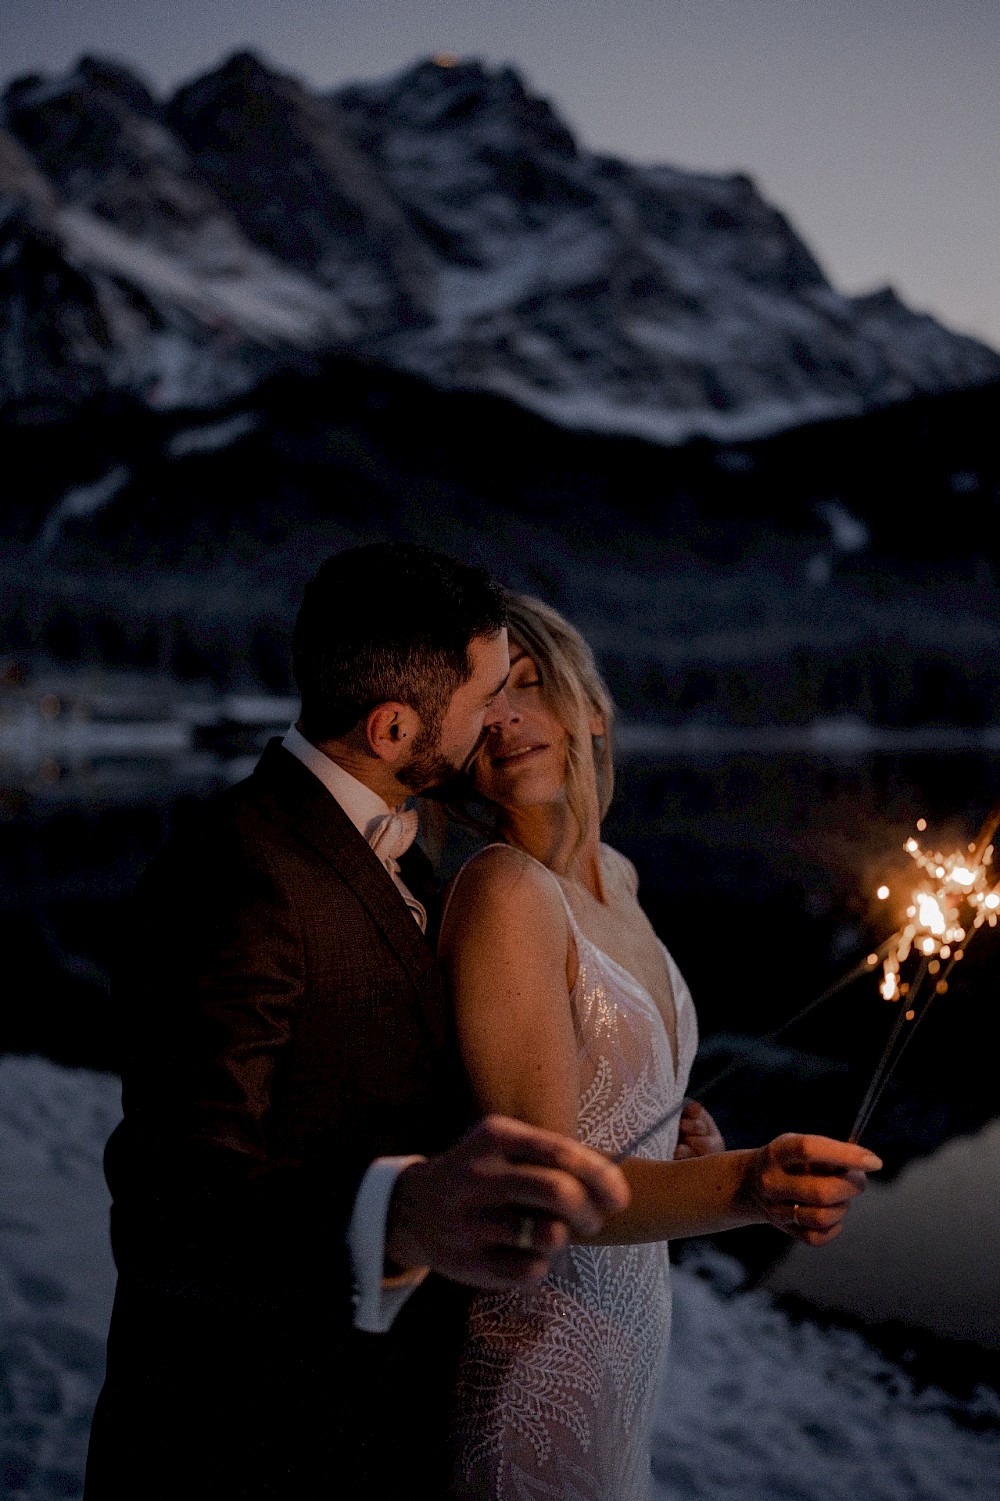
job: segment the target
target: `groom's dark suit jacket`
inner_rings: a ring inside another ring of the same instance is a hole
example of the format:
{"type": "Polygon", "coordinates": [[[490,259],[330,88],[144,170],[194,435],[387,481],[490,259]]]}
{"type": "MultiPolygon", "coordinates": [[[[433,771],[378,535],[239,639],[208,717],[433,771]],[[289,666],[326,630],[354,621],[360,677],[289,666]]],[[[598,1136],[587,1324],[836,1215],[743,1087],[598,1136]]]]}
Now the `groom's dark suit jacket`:
{"type": "MultiPolygon", "coordinates": [[[[109,1341],[108,1376],[93,1423],[87,1501],[265,1501],[443,1494],[449,1402],[466,1296],[433,1275],[410,1299],[387,1335],[354,1330],[345,1232],[360,1179],[375,1155],[437,1151],[456,1141],[473,1117],[437,961],[382,865],[320,781],[274,740],[251,778],[199,810],[145,873],[133,902],[115,989],[121,1031],[124,1120],[109,1142],[106,1159],[119,1285],[109,1341]]],[[[420,870],[410,866],[406,878],[418,889],[420,870]]]]}

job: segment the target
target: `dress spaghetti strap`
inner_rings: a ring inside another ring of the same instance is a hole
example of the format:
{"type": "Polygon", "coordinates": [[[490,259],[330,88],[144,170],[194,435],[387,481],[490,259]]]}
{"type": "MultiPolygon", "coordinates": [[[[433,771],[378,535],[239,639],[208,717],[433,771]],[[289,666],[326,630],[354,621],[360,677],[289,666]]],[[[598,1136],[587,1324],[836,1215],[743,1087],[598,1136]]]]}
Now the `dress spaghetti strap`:
{"type": "Polygon", "coordinates": [[[462,877],[476,859],[490,849],[497,848],[511,848],[501,841],[493,841],[473,852],[461,866],[449,884],[447,892],[442,906],[439,927],[439,931],[443,931],[452,899],[462,877]]]}
{"type": "Polygon", "coordinates": [[[575,939],[579,934],[580,930],[560,883],[546,865],[527,852],[498,840],[494,840],[477,850],[465,861],[451,881],[442,907],[440,921],[440,930],[443,930],[452,899],[462,876],[477,859],[489,850],[497,848],[512,850],[540,867],[553,881],[562,899],[575,939]]]}

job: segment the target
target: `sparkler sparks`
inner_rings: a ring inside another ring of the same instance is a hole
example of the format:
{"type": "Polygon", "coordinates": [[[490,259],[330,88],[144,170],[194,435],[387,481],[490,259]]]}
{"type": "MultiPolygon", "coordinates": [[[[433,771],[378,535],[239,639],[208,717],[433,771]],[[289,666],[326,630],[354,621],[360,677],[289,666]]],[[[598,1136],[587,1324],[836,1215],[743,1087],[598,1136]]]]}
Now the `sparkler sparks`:
{"type": "MultiPolygon", "coordinates": [[[[886,1002],[908,1002],[900,1011],[847,1140],[858,1143],[909,1040],[936,996],[948,993],[951,969],[964,958],[969,944],[983,926],[995,928],[1000,920],[1000,880],[991,885],[995,835],[1000,827],[1000,803],[995,804],[976,839],[962,852],[928,854],[913,836],[903,846],[923,875],[906,908],[903,926],[800,1011],[765,1036],[772,1041],[864,975],[871,975],[882,962],[880,993],[886,1002]],[[912,958],[915,969],[912,979],[902,979],[902,972],[912,958]]],[[[622,1162],[682,1112],[684,1101],[670,1109],[611,1159],[622,1162]]],[[[709,1080],[693,1098],[699,1099],[745,1065],[746,1056],[737,1058],[709,1080]]],[[[875,890],[879,901],[887,901],[893,892],[884,883],[875,890]]],[[[920,834],[927,830],[927,820],[920,817],[915,826],[920,834]]]]}
{"type": "MultiPolygon", "coordinates": [[[[925,851],[915,837],[907,838],[904,847],[922,874],[905,910],[905,923],[868,961],[883,959],[879,991],[886,1002],[899,1002],[906,996],[906,1009],[902,1008],[853,1126],[849,1140],[858,1142],[902,1053],[935,996],[948,993],[951,969],[964,958],[968,945],[983,926],[997,927],[1000,904],[1000,882],[993,883],[994,836],[1000,826],[1000,803],[990,813],[976,841],[950,854],[925,851]],[[911,981],[900,978],[910,960],[916,967],[911,981]]],[[[882,884],[875,893],[880,900],[886,900],[890,889],[882,884]]],[[[921,834],[927,829],[927,821],[921,817],[915,826],[921,834]]]]}
{"type": "MultiPolygon", "coordinates": [[[[925,878],[913,892],[905,911],[906,921],[889,942],[889,948],[883,960],[880,992],[886,1001],[897,1001],[904,992],[900,980],[901,970],[914,951],[924,959],[928,974],[938,974],[943,959],[950,967],[965,955],[962,946],[985,924],[997,926],[997,910],[1000,906],[1000,883],[991,886],[993,846],[990,842],[979,853],[975,844],[968,850],[948,854],[926,852],[913,836],[903,846],[925,878]]],[[[875,893],[879,900],[887,900],[891,889],[883,883],[875,893]]],[[[917,824],[926,828],[926,819],[917,824]]]]}

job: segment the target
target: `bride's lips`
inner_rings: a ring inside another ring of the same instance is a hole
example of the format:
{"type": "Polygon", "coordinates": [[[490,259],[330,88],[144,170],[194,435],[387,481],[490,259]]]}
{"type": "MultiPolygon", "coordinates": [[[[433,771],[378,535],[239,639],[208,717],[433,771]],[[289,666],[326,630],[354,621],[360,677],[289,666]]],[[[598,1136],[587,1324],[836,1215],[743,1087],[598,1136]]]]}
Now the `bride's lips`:
{"type": "Polygon", "coordinates": [[[547,743],[535,743],[503,751],[490,757],[491,764],[497,767],[516,765],[549,748],[547,743]]]}

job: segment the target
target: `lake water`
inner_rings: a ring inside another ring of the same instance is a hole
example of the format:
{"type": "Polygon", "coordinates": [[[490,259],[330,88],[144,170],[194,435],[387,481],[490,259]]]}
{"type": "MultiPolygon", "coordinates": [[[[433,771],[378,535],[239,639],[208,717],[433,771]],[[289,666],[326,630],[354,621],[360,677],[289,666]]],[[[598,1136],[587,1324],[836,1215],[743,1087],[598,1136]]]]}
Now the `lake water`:
{"type": "MultiPolygon", "coordinates": [[[[736,1058],[747,1064],[707,1098],[736,1143],[789,1127],[846,1133],[893,1018],[871,979],[858,983],[763,1050],[754,1040],[768,1035],[892,930],[895,914],[873,894],[883,879],[893,888],[911,866],[901,846],[921,815],[930,823],[926,839],[946,847],[969,840],[1000,790],[1000,752],[986,735],[950,730],[881,736],[851,721],[788,731],[627,728],[607,837],[635,859],[648,912],[692,985],[705,1039],[695,1086],[736,1058]]],[[[266,737],[291,717],[284,701],[249,700],[220,711],[204,705],[183,719],[84,726],[85,734],[20,738],[21,754],[12,756],[10,725],[0,771],[0,930],[15,998],[0,1021],[0,1051],[38,1051],[70,1063],[114,1066],[105,990],[125,896],[184,808],[248,774],[266,737]]],[[[873,1124],[870,1140],[894,1165],[992,1117],[995,1087],[986,1051],[977,1045],[995,983],[996,939],[986,934],[922,1027],[873,1124]]]]}

